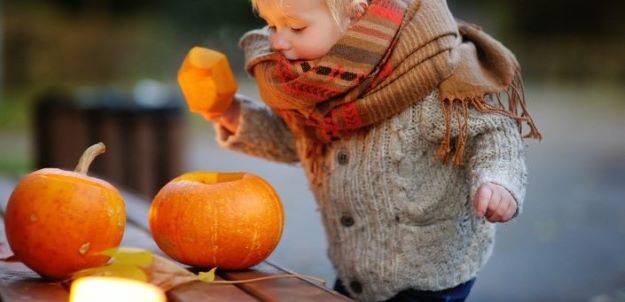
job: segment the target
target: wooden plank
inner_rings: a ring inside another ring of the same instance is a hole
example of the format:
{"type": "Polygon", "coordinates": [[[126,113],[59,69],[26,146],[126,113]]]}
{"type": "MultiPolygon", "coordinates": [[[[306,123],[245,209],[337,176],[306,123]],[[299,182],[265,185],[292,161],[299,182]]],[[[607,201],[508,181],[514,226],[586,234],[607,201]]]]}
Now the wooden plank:
{"type": "MultiPolygon", "coordinates": [[[[193,282],[181,285],[167,292],[168,300],[177,302],[210,300],[219,301],[322,301],[326,302],[341,301],[351,301],[351,300],[312,281],[297,277],[293,277],[238,284],[234,285],[228,284],[209,284],[201,282],[193,282]]],[[[1,301],[67,301],[67,291],[61,285],[42,281],[36,274],[19,262],[0,263],[0,295],[1,301]]],[[[122,246],[144,248],[162,254],[149,234],[147,216],[150,204],[148,200],[138,195],[122,190],[122,194],[126,203],[127,224],[122,246]]],[[[218,279],[237,280],[245,280],[262,277],[281,275],[296,275],[296,274],[271,262],[264,262],[250,270],[231,272],[220,272],[218,279]]],[[[3,211],[16,182],[0,178],[0,200],[3,211]]],[[[8,247],[5,240],[1,240],[6,251],[8,247]]],[[[4,231],[2,222],[2,236],[4,236],[4,231]]],[[[0,255],[2,250],[0,245],[0,255]]]]}
{"type": "MultiPolygon", "coordinates": [[[[167,296],[173,301],[184,301],[211,300],[226,297],[225,299],[215,301],[256,301],[250,295],[242,294],[239,288],[263,301],[314,301],[323,300],[328,302],[337,301],[350,301],[349,299],[316,283],[299,278],[282,279],[242,284],[232,285],[219,285],[196,282],[180,286],[170,291],[167,296]]],[[[273,263],[266,262],[255,267],[251,271],[219,273],[222,278],[229,280],[244,280],[260,276],[283,275],[294,275],[294,273],[273,263]]],[[[147,215],[149,208],[149,202],[137,195],[124,192],[124,198],[126,202],[127,214],[128,219],[148,229],[147,215]]]]}
{"type": "MultiPolygon", "coordinates": [[[[34,272],[20,262],[10,262],[0,261],[0,301],[68,301],[69,297],[66,288],[57,283],[53,283],[43,280],[34,272]]],[[[127,223],[122,245],[136,247],[155,251],[159,251],[156,245],[149,235],[142,229],[131,223],[127,223]]],[[[5,237],[4,226],[4,222],[0,218],[0,257],[5,258],[12,255],[5,237]]]]}
{"type": "MultiPolygon", "coordinates": [[[[58,283],[52,283],[41,280],[43,279],[23,277],[22,279],[14,280],[0,280],[0,301],[7,302],[65,302],[69,301],[69,293],[63,286],[58,283]]],[[[10,269],[3,265],[0,269],[3,276],[16,274],[16,271],[10,269]]]]}
{"type": "Polygon", "coordinates": [[[127,221],[125,230],[123,238],[120,246],[139,248],[151,251],[162,256],[166,256],[162,252],[158,247],[150,235],[143,229],[138,227],[131,222],[127,221]]]}
{"type": "MultiPolygon", "coordinates": [[[[311,281],[298,277],[290,277],[288,278],[272,279],[260,281],[237,284],[240,288],[263,301],[322,301],[326,302],[345,301],[352,301],[352,300],[311,281]]],[[[226,272],[219,274],[228,280],[246,280],[264,277],[280,275],[294,275],[294,273],[283,269],[277,265],[266,261],[249,270],[226,272]]]]}
{"type": "Polygon", "coordinates": [[[226,302],[228,301],[247,302],[260,301],[252,296],[251,296],[234,285],[226,284],[216,284],[212,285],[200,281],[196,281],[181,285],[167,292],[167,297],[169,302],[200,301],[222,301],[226,302]]]}
{"type": "Polygon", "coordinates": [[[147,231],[149,230],[148,218],[148,214],[151,203],[152,202],[139,195],[128,191],[122,190],[121,193],[125,202],[127,219],[132,222],[139,227],[147,231]]]}
{"type": "MultiPolygon", "coordinates": [[[[52,283],[44,281],[35,273],[20,262],[6,262],[0,261],[0,301],[20,302],[25,301],[68,301],[68,291],[58,283],[52,283]]],[[[152,239],[147,229],[147,215],[149,207],[148,201],[135,194],[126,191],[122,191],[126,203],[127,223],[121,246],[135,247],[149,250],[166,257],[152,239]]],[[[183,302],[188,301],[241,301],[259,301],[234,285],[215,285],[197,281],[181,285],[167,292],[169,301],[183,302]]],[[[16,182],[0,178],[0,199],[2,203],[2,214],[10,195],[16,182]]],[[[4,236],[4,223],[0,218],[0,257],[8,257],[12,254],[4,236]]]]}
{"type": "MultiPolygon", "coordinates": [[[[258,301],[234,285],[213,285],[198,281],[180,285],[166,292],[169,302],[200,301],[239,301],[243,302],[252,301],[258,301]]],[[[171,259],[160,250],[148,232],[144,229],[135,225],[133,222],[129,221],[126,226],[126,229],[122,243],[123,246],[136,247],[150,250],[175,262],[175,260],[171,259]]],[[[145,203],[146,202],[135,198],[130,198],[130,203],[137,202],[145,203]]],[[[131,209],[141,209],[142,207],[131,207],[131,209]]],[[[147,215],[142,215],[139,217],[144,217],[147,215]]]]}
{"type": "MultiPolygon", "coordinates": [[[[314,280],[304,278],[300,279],[308,283],[313,286],[317,287],[327,292],[332,295],[340,297],[342,300],[339,301],[353,301],[353,300],[333,290],[329,289],[324,285],[326,284],[321,284],[318,282],[314,280]]],[[[278,264],[268,260],[267,260],[262,263],[271,267],[277,271],[281,272],[285,272],[291,274],[298,274],[278,264]]],[[[323,281],[327,282],[329,281],[325,280],[323,281]]]]}
{"type": "Polygon", "coordinates": [[[4,213],[9,198],[11,194],[16,183],[15,181],[9,180],[4,178],[0,178],[0,206],[1,206],[0,210],[4,213]]]}

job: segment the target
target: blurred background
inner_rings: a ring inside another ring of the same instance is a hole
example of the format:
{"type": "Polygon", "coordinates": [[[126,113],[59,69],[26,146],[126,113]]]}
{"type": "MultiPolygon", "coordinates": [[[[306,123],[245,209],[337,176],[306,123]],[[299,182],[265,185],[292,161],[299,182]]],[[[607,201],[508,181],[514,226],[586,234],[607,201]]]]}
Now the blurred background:
{"type": "MultiPolygon", "coordinates": [[[[255,86],[242,70],[242,53],[237,46],[238,37],[247,30],[262,25],[246,0],[152,0],[0,0],[0,178],[16,179],[34,169],[45,166],[72,168],[82,149],[102,139],[111,149],[94,167],[94,172],[117,184],[150,198],[173,175],[192,170],[249,171],[268,179],[282,196],[286,212],[286,227],[281,243],[270,259],[300,273],[319,276],[333,283],[334,274],[326,256],[325,238],[316,207],[300,167],[267,162],[219,149],[214,143],[212,125],[188,113],[175,82],[177,70],[186,52],[196,44],[226,52],[239,80],[242,94],[258,97],[255,86]]],[[[524,69],[528,106],[545,138],[542,142],[528,141],[529,187],[522,216],[499,227],[494,255],[480,275],[469,301],[625,301],[625,20],[625,1],[540,0],[449,0],[449,4],[457,17],[478,24],[513,50],[524,69]]]]}

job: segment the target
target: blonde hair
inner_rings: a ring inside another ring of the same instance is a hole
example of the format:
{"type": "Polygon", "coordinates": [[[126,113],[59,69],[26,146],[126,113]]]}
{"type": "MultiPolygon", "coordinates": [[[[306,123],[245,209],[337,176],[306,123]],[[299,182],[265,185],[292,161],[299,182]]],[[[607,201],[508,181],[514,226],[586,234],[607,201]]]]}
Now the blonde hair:
{"type": "MultiPolygon", "coordinates": [[[[337,24],[341,24],[341,19],[346,16],[350,17],[358,17],[362,15],[365,11],[369,1],[367,0],[324,0],[331,14],[333,19],[337,24]]],[[[258,12],[258,6],[259,2],[264,2],[271,1],[278,4],[280,6],[282,6],[284,0],[251,0],[252,5],[254,10],[258,12]]]]}

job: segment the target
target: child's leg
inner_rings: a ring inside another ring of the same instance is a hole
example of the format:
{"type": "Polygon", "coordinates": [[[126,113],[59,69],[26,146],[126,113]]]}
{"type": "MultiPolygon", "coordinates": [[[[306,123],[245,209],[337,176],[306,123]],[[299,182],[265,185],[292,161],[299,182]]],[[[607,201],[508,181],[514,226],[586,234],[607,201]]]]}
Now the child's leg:
{"type": "MultiPolygon", "coordinates": [[[[403,291],[387,301],[388,302],[462,302],[467,298],[472,288],[475,281],[475,278],[453,288],[437,291],[423,291],[411,289],[403,291]]],[[[337,279],[334,286],[334,290],[346,296],[350,297],[341,280],[337,279]]]]}
{"type": "Polygon", "coordinates": [[[411,289],[403,291],[387,301],[392,302],[410,302],[414,301],[423,302],[463,302],[468,296],[472,288],[475,281],[475,278],[453,288],[437,291],[423,291],[411,289]]]}
{"type": "Polygon", "coordinates": [[[344,285],[342,281],[342,280],[337,278],[334,285],[333,289],[337,292],[341,294],[351,298],[351,297],[344,285]]]}

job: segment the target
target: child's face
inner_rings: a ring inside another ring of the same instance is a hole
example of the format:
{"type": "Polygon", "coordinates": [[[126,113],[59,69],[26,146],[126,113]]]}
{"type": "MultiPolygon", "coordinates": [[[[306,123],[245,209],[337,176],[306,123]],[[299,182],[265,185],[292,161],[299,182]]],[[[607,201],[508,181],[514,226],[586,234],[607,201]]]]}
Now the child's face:
{"type": "Polygon", "coordinates": [[[288,60],[309,60],[318,58],[326,54],[341,37],[349,23],[349,19],[341,20],[339,25],[334,20],[324,0],[268,0],[259,2],[257,6],[259,14],[267,23],[270,29],[270,42],[273,49],[281,52],[288,60]]]}

